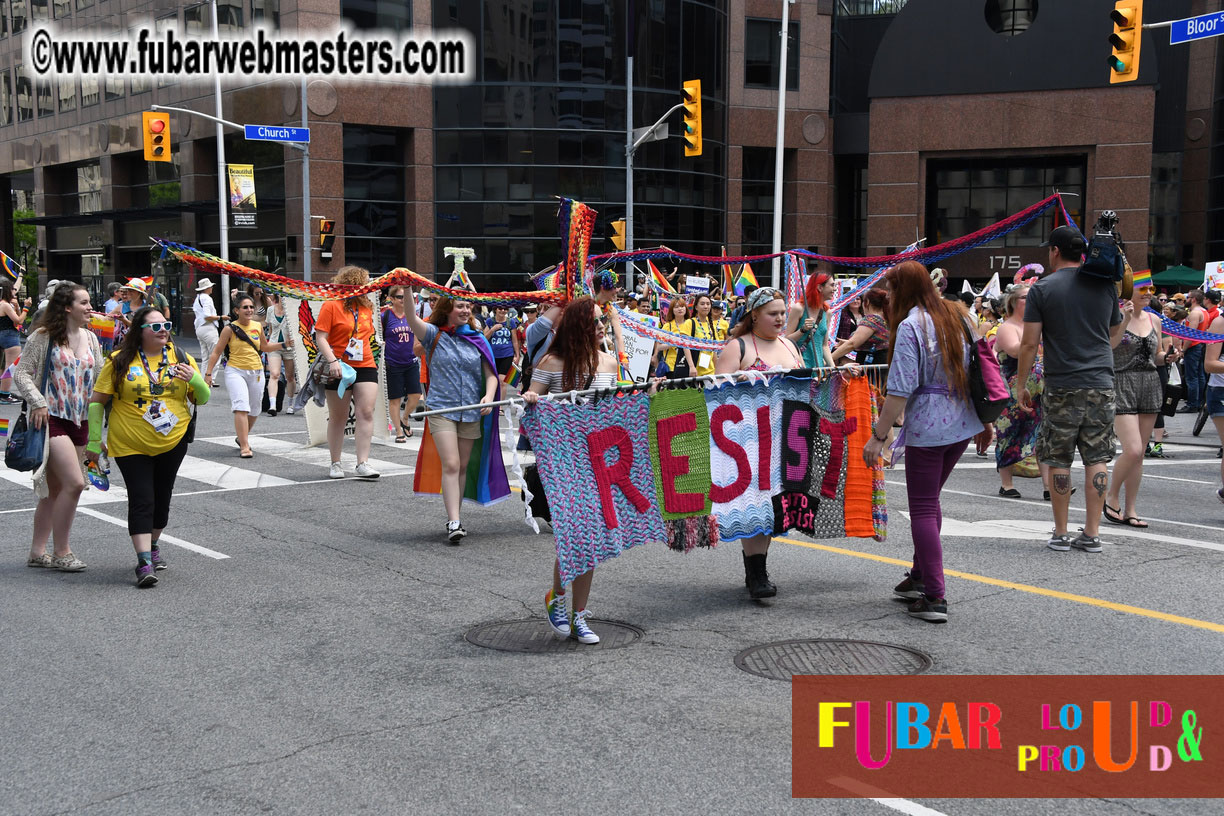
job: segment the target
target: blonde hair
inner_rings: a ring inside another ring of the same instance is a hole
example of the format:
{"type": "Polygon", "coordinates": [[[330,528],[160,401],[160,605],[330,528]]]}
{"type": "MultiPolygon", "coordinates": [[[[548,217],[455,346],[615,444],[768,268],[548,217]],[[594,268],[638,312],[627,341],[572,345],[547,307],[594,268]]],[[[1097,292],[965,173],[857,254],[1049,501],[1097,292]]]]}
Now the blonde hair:
{"type": "MultiPolygon", "coordinates": [[[[339,285],[356,286],[362,286],[369,283],[370,279],[369,272],[365,268],[353,265],[348,265],[340,269],[332,279],[332,283],[339,285]]],[[[346,308],[359,308],[361,304],[370,305],[365,295],[358,295],[344,300],[346,308]]]]}

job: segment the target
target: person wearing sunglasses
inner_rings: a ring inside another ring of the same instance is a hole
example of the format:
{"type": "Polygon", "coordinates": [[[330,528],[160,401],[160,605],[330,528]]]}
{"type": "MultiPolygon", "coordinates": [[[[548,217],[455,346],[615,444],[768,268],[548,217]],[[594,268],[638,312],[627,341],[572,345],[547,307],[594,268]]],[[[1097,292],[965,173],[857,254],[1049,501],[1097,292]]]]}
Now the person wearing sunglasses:
{"type": "Polygon", "coordinates": [[[241,292],[233,300],[235,319],[220,332],[218,342],[208,360],[204,376],[211,382],[214,369],[223,353],[228,356],[225,371],[225,385],[230,397],[236,435],[235,441],[239,449],[241,458],[253,458],[248,436],[261,412],[264,383],[264,366],[260,353],[284,349],[284,343],[265,341],[262,325],[253,319],[257,306],[254,298],[249,293],[241,292]]]}
{"type": "Polygon", "coordinates": [[[131,328],[118,349],[107,359],[95,383],[90,405],[86,459],[95,463],[105,448],[122,473],[128,496],[128,531],[137,556],[136,583],[142,589],[158,583],[156,572],[167,568],[157,543],[168,524],[170,505],[177,473],[187,450],[187,433],[191,420],[191,404],[205,405],[212,394],[194,359],[171,344],[172,323],[155,307],[145,306],[133,313],[131,328]],[[111,405],[105,445],[102,440],[104,406],[111,405]]]}
{"type": "Polygon", "coordinates": [[[419,361],[414,352],[415,335],[409,324],[405,306],[406,298],[406,287],[393,285],[388,291],[389,309],[382,312],[383,336],[385,347],[387,396],[390,420],[394,426],[396,443],[404,443],[414,434],[408,419],[420,402],[422,391],[419,361]]]}

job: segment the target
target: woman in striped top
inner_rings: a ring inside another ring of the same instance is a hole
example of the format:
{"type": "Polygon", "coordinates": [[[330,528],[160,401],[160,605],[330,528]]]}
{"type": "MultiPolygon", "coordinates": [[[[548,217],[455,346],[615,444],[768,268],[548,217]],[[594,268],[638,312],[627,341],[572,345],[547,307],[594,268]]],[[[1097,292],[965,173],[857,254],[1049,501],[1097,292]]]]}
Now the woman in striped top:
{"type": "MultiPolygon", "coordinates": [[[[601,310],[591,298],[584,296],[571,301],[565,308],[556,327],[554,338],[548,353],[534,367],[530,388],[523,395],[527,404],[535,404],[540,394],[556,394],[576,390],[615,387],[618,375],[618,365],[616,359],[601,350],[605,335],[604,323],[599,319],[601,310]]],[[[564,638],[572,635],[585,644],[599,643],[599,638],[586,623],[586,606],[593,577],[593,569],[576,578],[572,585],[572,620],[566,608],[567,594],[560,580],[559,563],[554,561],[552,588],[546,595],[546,609],[550,624],[556,633],[564,638]]]]}

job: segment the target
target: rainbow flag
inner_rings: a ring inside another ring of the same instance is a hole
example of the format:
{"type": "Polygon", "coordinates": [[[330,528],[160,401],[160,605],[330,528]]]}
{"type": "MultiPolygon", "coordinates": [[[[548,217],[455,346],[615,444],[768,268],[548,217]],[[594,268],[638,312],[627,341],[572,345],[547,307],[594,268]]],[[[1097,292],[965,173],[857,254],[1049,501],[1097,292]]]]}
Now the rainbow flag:
{"type": "Polygon", "coordinates": [[[143,281],[147,287],[152,287],[154,284],[154,275],[149,275],[147,276],[139,277],[138,279],[143,281]]]}
{"type": "Polygon", "coordinates": [[[651,260],[647,260],[647,265],[650,270],[653,282],[667,292],[674,294],[675,290],[671,285],[667,279],[660,271],[651,260]]]}
{"type": "MultiPolygon", "coordinates": [[[[732,290],[735,277],[730,264],[723,263],[722,268],[723,272],[721,288],[723,297],[726,297],[732,290]]],[[[722,255],[726,258],[726,249],[722,246],[722,255]]]]}
{"type": "Polygon", "coordinates": [[[1133,271],[1133,288],[1138,289],[1144,287],[1154,287],[1150,270],[1133,271]]]}
{"type": "Polygon", "coordinates": [[[0,438],[4,438],[8,435],[9,429],[10,420],[6,419],[0,419],[0,438]]]}
{"type": "Polygon", "coordinates": [[[25,269],[9,256],[0,250],[0,267],[10,280],[16,281],[20,275],[24,273],[25,269]]]}
{"type": "Polygon", "coordinates": [[[519,389],[522,383],[522,372],[519,364],[515,361],[511,366],[504,378],[505,384],[519,389]]]}
{"type": "Polygon", "coordinates": [[[748,284],[759,288],[759,284],[749,264],[745,263],[735,283],[734,289],[736,294],[742,296],[745,294],[748,284]]]}
{"type": "Polygon", "coordinates": [[[91,312],[87,328],[101,339],[114,339],[116,334],[117,327],[115,318],[110,316],[91,312]]]}

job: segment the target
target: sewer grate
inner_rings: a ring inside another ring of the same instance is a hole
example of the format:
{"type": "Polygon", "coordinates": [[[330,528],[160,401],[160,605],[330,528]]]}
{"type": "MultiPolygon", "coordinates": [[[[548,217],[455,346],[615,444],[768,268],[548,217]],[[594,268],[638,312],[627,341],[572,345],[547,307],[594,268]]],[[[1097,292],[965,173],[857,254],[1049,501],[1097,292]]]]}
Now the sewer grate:
{"type": "Polygon", "coordinates": [[[588,624],[600,637],[599,644],[584,645],[572,638],[564,639],[557,636],[544,619],[531,619],[487,623],[472,628],[465,633],[464,639],[473,645],[496,650],[529,653],[558,653],[619,648],[631,645],[644,637],[644,631],[630,624],[592,619],[588,619],[588,624]]]}
{"type": "Polygon", "coordinates": [[[933,661],[929,655],[906,647],[858,640],[806,639],[770,643],[752,647],[741,652],[734,658],[735,665],[743,671],[770,679],[789,681],[795,675],[904,675],[921,674],[931,668],[933,661]]]}

